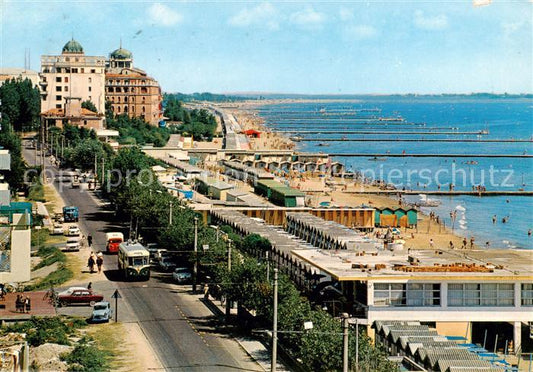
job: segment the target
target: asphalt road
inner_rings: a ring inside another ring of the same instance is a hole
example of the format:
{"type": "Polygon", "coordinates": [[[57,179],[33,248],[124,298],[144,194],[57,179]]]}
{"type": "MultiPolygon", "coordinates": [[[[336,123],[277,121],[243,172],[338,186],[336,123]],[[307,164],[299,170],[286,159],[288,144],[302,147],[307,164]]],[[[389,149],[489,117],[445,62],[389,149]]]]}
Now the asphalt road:
{"type": "MultiPolygon", "coordinates": [[[[110,293],[116,288],[122,296],[119,303],[119,321],[137,321],[165,369],[175,371],[233,371],[237,370],[256,371],[262,370],[228,335],[224,334],[224,328],[203,303],[189,293],[190,286],[179,286],[173,283],[170,274],[153,272],[150,280],[146,282],[122,282],[116,268],[116,256],[104,255],[104,273],[109,280],[109,287],[105,292],[110,293]]],[[[72,189],[68,183],[61,184],[55,183],[56,187],[67,205],[78,206],[80,213],[80,228],[85,235],[91,234],[93,238],[93,247],[94,251],[105,250],[105,232],[122,230],[127,238],[127,226],[114,221],[114,213],[97,199],[92,192],[82,189],[72,189]]],[[[28,163],[33,163],[35,156],[34,150],[23,149],[23,153],[28,163]]],[[[57,168],[51,166],[47,158],[47,170],[51,177],[58,172],[57,168]]]]}

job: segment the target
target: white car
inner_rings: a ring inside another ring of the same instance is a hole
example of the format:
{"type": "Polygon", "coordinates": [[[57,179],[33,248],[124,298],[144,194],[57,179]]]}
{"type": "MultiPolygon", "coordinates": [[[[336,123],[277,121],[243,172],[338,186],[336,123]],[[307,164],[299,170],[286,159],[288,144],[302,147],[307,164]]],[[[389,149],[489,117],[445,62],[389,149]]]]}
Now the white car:
{"type": "Polygon", "coordinates": [[[55,223],[52,229],[51,235],[63,235],[64,233],[64,229],[62,224],[58,223],[55,223]]]}
{"type": "Polygon", "coordinates": [[[72,226],[69,226],[67,232],[66,230],[66,235],[69,236],[78,236],[80,235],[80,231],[78,227],[79,226],[74,225],[70,225],[72,226]]]}
{"type": "Polygon", "coordinates": [[[63,247],[63,251],[73,252],[74,251],[79,251],[80,249],[80,238],[77,236],[68,237],[68,238],[64,248],[63,247]]]}

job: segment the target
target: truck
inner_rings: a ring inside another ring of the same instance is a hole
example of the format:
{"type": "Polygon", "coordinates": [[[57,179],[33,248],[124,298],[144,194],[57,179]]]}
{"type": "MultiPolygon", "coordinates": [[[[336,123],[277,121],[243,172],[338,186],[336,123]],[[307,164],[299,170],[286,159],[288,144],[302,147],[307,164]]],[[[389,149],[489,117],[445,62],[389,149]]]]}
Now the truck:
{"type": "Polygon", "coordinates": [[[66,206],[64,207],[63,208],[63,214],[64,222],[78,222],[79,218],[79,212],[78,207],[74,206],[66,206]]]}
{"type": "Polygon", "coordinates": [[[124,240],[123,234],[119,232],[108,232],[110,233],[106,233],[106,249],[107,253],[117,253],[119,249],[119,246],[124,240]]]}

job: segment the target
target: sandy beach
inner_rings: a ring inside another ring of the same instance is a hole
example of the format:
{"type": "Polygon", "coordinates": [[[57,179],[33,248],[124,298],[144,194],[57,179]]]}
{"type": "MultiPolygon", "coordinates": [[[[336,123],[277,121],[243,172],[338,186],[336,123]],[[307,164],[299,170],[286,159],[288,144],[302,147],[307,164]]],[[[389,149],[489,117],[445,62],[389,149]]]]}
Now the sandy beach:
{"type": "MultiPolygon", "coordinates": [[[[326,178],[307,173],[308,174],[292,174],[284,178],[288,178],[291,186],[306,192],[310,200],[310,206],[316,207],[324,202],[328,202],[330,206],[343,207],[358,207],[362,205],[378,207],[389,207],[400,206],[399,200],[387,196],[362,194],[353,193],[353,191],[377,190],[377,186],[359,182],[349,179],[343,179],[330,177],[326,178]],[[343,191],[352,191],[351,194],[343,191]]],[[[262,132],[260,138],[250,138],[251,149],[260,150],[272,149],[287,150],[296,150],[296,144],[288,138],[278,133],[272,131],[264,125],[264,121],[254,109],[260,105],[286,102],[291,103],[295,100],[288,100],[276,101],[270,100],[261,102],[253,101],[223,107],[234,115],[244,130],[254,129],[262,132]]],[[[405,240],[405,247],[413,249],[449,249],[453,244],[453,249],[461,250],[464,245],[464,238],[454,234],[451,229],[442,225],[431,219],[426,215],[418,212],[418,228],[402,228],[400,238],[405,240]],[[434,241],[430,247],[430,239],[434,241]]],[[[466,243],[466,249],[471,249],[470,236],[466,243]]],[[[479,250],[479,242],[475,242],[473,248],[479,250]]],[[[383,233],[386,229],[377,228],[376,232],[383,233]]]]}

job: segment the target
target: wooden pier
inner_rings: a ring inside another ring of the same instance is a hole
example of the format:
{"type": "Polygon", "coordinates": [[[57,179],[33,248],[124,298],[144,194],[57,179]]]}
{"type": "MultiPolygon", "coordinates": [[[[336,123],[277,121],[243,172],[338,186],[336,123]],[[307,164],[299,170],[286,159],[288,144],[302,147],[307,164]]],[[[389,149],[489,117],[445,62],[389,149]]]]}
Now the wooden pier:
{"type": "Polygon", "coordinates": [[[380,154],[372,153],[329,153],[328,156],[339,157],[359,157],[376,158],[399,157],[428,157],[451,158],[532,158],[533,155],[519,154],[446,154],[414,153],[399,153],[394,154],[388,153],[378,153],[380,154]]]}
{"type": "Polygon", "coordinates": [[[296,138],[290,137],[297,142],[368,142],[450,142],[485,143],[533,143],[533,140],[529,139],[462,139],[440,138],[296,138]]]}
{"type": "Polygon", "coordinates": [[[454,196],[494,196],[533,196],[533,191],[515,191],[499,190],[479,191],[455,190],[451,191],[447,190],[366,190],[362,191],[352,190],[346,190],[342,192],[353,194],[385,195],[419,195],[424,194],[422,195],[454,196]]]}
{"type": "Polygon", "coordinates": [[[477,131],[371,131],[349,130],[296,130],[290,131],[278,131],[278,133],[282,133],[286,134],[288,133],[300,135],[307,134],[372,134],[403,135],[488,135],[488,132],[483,130],[477,131]]]}

